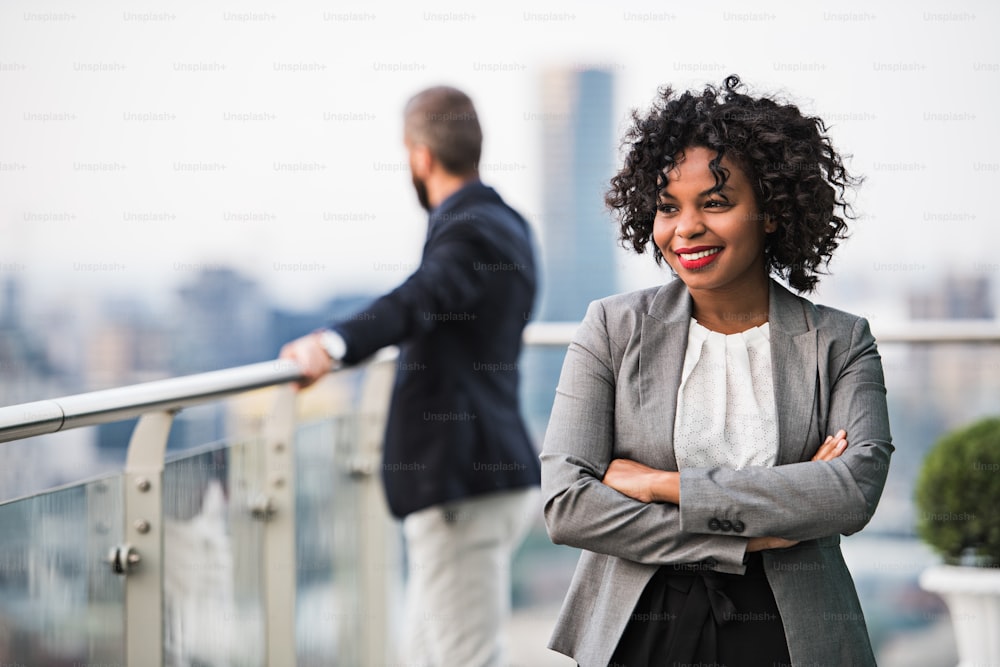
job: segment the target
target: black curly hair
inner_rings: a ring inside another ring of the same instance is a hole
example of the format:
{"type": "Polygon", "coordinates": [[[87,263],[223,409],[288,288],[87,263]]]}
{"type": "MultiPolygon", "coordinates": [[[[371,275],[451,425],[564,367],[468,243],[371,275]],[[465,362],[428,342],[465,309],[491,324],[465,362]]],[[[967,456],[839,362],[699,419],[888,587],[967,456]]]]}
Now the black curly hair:
{"type": "MultiPolygon", "coordinates": [[[[622,144],[626,153],[623,167],[612,179],[605,200],[620,224],[620,243],[642,255],[650,243],[659,194],[668,184],[667,176],[686,147],[701,146],[718,153],[709,165],[720,191],[729,173],[720,163],[724,157],[744,171],[753,189],[760,212],[777,223],[777,230],[766,237],[765,252],[767,270],[786,279],[791,287],[801,292],[812,291],[848,228],[843,218],[855,219],[844,195],[848,187],[859,185],[862,179],[849,175],[826,133],[827,127],[820,118],[803,115],[796,106],[768,97],[755,98],[741,92],[746,87],[735,74],[725,79],[721,90],[708,84],[699,96],[688,91],[679,95],[669,86],[662,87],[652,109],[643,117],[636,109],[622,144]]],[[[653,242],[655,260],[662,263],[663,255],[653,242]]]]}

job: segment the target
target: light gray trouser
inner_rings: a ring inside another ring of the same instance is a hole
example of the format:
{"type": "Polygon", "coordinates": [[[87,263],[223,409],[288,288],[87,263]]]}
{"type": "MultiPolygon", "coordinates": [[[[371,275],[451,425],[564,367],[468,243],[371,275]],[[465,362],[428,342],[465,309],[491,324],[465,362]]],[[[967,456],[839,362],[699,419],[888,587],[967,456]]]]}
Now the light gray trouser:
{"type": "Polygon", "coordinates": [[[525,536],[537,507],[538,488],[529,488],[490,494],[430,507],[406,516],[403,523],[408,563],[406,630],[401,664],[414,667],[500,667],[504,662],[504,627],[510,613],[510,567],[512,554],[525,536]]]}

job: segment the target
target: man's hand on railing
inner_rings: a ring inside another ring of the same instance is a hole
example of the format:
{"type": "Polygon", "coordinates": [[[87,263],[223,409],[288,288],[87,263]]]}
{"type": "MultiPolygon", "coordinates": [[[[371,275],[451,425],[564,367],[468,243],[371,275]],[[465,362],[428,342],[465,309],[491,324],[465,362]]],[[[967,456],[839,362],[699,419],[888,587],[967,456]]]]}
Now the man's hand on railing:
{"type": "Polygon", "coordinates": [[[322,344],[320,338],[320,333],[315,332],[285,344],[280,351],[279,358],[293,361],[301,368],[304,379],[297,383],[299,389],[310,386],[333,368],[334,362],[322,344]]]}

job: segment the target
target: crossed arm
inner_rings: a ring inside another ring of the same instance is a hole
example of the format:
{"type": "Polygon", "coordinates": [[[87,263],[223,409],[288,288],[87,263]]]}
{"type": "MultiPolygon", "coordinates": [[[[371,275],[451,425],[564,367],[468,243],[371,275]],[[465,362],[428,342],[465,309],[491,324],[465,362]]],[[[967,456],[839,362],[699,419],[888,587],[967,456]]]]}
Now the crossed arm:
{"type": "MultiPolygon", "coordinates": [[[[660,471],[630,459],[613,459],[601,482],[634,500],[645,503],[670,503],[680,506],[680,472],[660,471]]],[[[830,461],[840,456],[846,449],[848,445],[846,430],[841,429],[834,435],[828,436],[811,460],[816,461],[830,461]]],[[[778,548],[787,548],[795,545],[799,541],[776,537],[750,537],[746,547],[747,552],[778,548]]]]}

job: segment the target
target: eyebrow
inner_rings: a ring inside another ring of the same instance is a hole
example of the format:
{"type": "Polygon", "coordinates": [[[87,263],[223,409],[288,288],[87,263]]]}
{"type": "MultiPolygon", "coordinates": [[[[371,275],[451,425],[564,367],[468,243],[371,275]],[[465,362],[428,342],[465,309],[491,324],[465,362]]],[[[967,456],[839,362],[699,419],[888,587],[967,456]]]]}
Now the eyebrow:
{"type": "MultiPolygon", "coordinates": [[[[727,180],[721,189],[714,186],[699,193],[698,194],[699,197],[714,194],[718,194],[721,196],[725,196],[724,192],[727,191],[732,192],[733,189],[727,180]]],[[[677,199],[666,190],[669,185],[660,190],[660,196],[675,199],[677,199]]]]}

